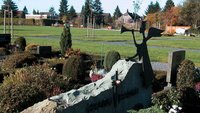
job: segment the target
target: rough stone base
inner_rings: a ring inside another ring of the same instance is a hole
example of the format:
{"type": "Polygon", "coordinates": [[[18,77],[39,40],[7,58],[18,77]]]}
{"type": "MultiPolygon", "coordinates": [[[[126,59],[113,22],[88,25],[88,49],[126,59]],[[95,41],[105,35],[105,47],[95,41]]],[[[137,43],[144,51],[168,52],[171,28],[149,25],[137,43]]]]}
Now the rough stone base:
{"type": "Polygon", "coordinates": [[[142,64],[129,61],[128,62],[124,60],[119,60],[112,68],[110,72],[106,74],[104,78],[93,83],[91,83],[80,88],[76,90],[72,90],[68,92],[52,97],[49,100],[51,101],[46,100],[33,106],[33,109],[29,110],[30,108],[24,111],[23,113],[35,113],[54,112],[54,110],[58,113],[127,113],[127,110],[131,109],[135,107],[148,107],[151,103],[151,99],[152,89],[150,85],[148,88],[143,87],[143,78],[141,75],[142,68],[142,64]],[[116,71],[118,71],[118,78],[123,82],[117,86],[117,90],[114,88],[113,87],[112,83],[115,77],[116,71]],[[115,95],[114,93],[115,89],[117,92],[115,95]],[[52,108],[49,107],[52,106],[52,108]],[[35,111],[33,110],[36,109],[35,111]]]}

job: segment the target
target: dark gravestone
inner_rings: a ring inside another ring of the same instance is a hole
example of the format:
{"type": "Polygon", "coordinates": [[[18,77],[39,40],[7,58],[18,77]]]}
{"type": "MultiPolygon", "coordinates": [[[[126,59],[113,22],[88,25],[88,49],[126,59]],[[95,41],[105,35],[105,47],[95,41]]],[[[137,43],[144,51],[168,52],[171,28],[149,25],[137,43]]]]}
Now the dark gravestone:
{"type": "Polygon", "coordinates": [[[40,57],[44,57],[47,58],[51,57],[51,50],[52,50],[51,46],[37,46],[37,53],[40,57]]]}
{"type": "Polygon", "coordinates": [[[175,86],[176,84],[176,80],[177,70],[180,64],[185,58],[185,50],[177,50],[179,51],[174,51],[169,54],[168,61],[168,68],[166,82],[168,83],[168,87],[175,86]]]}
{"type": "Polygon", "coordinates": [[[11,34],[0,34],[0,47],[5,46],[11,42],[11,34]]]}

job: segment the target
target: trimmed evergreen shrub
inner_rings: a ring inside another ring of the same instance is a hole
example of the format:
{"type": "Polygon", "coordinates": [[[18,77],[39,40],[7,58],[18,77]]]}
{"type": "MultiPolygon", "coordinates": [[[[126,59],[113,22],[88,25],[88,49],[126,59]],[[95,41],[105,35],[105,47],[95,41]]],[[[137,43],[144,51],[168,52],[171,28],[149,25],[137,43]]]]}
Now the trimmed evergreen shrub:
{"type": "Polygon", "coordinates": [[[61,75],[57,75],[53,70],[52,71],[48,65],[44,64],[45,65],[36,65],[28,67],[27,67],[17,70],[15,74],[11,74],[11,76],[5,78],[3,82],[4,83],[0,85],[0,112],[3,113],[19,112],[34,104],[47,98],[61,93],[66,89],[66,82],[61,75]]]}
{"type": "Polygon", "coordinates": [[[26,39],[23,37],[19,37],[15,39],[14,44],[15,44],[17,49],[20,51],[24,51],[26,46],[26,39]]]}
{"type": "Polygon", "coordinates": [[[67,49],[71,48],[72,45],[71,34],[69,26],[65,25],[63,29],[63,31],[61,35],[60,42],[60,47],[62,56],[64,56],[66,51],[67,51],[67,49]]]}
{"type": "Polygon", "coordinates": [[[195,79],[196,72],[195,70],[195,66],[193,62],[189,60],[184,60],[180,65],[178,69],[176,84],[177,84],[177,88],[180,89],[188,87],[190,88],[194,88],[195,83],[194,79],[195,79]]]}
{"type": "Polygon", "coordinates": [[[108,52],[107,52],[104,58],[104,68],[108,71],[110,71],[113,65],[120,59],[120,55],[119,52],[115,51],[110,51],[108,52]]]}
{"type": "Polygon", "coordinates": [[[14,72],[15,68],[19,68],[23,67],[27,65],[30,65],[37,62],[37,58],[33,55],[29,53],[25,52],[21,53],[16,53],[9,56],[3,61],[1,69],[4,71],[10,72],[14,72]]]}
{"type": "Polygon", "coordinates": [[[83,58],[82,60],[81,56],[72,56],[68,58],[66,62],[65,62],[63,66],[63,70],[62,74],[65,76],[67,76],[67,78],[75,81],[84,81],[85,77],[84,72],[85,71],[83,63],[83,58]]]}

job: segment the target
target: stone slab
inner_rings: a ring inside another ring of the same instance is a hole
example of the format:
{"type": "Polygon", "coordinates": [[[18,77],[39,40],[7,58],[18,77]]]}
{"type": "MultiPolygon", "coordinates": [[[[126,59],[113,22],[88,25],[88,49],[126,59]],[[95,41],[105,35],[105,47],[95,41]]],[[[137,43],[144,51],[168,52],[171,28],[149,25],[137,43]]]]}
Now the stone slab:
{"type": "MultiPolygon", "coordinates": [[[[56,102],[57,104],[56,108],[56,113],[127,113],[127,110],[129,110],[137,106],[143,106],[144,108],[149,106],[151,104],[151,100],[152,90],[151,85],[147,88],[142,85],[144,81],[141,75],[142,71],[142,64],[140,63],[136,63],[131,61],[119,60],[118,62],[114,64],[110,72],[105,75],[105,77],[100,80],[97,81],[84,86],[76,90],[74,89],[65,93],[63,93],[59,95],[51,97],[48,101],[56,102]],[[112,84],[113,80],[115,79],[116,71],[118,71],[118,79],[120,79],[122,83],[118,85],[116,90],[114,86],[112,84]],[[118,93],[114,93],[114,89],[116,92],[118,93]]],[[[31,109],[33,110],[28,112],[22,112],[25,113],[33,113],[35,109],[31,109]]],[[[42,102],[37,104],[33,106],[42,106],[42,102]]],[[[47,109],[44,107],[42,108],[36,108],[39,109],[47,109]]]]}
{"type": "Polygon", "coordinates": [[[179,50],[171,52],[170,53],[168,59],[168,68],[166,82],[170,83],[168,84],[169,88],[171,85],[174,86],[176,85],[176,78],[177,70],[180,64],[185,58],[185,52],[186,54],[185,50],[179,50]]]}
{"type": "Polygon", "coordinates": [[[50,46],[37,46],[37,53],[39,56],[48,58],[52,56],[51,55],[52,47],[50,46]]]}
{"type": "Polygon", "coordinates": [[[11,41],[11,34],[0,34],[0,46],[2,46],[10,43],[11,41]]]}

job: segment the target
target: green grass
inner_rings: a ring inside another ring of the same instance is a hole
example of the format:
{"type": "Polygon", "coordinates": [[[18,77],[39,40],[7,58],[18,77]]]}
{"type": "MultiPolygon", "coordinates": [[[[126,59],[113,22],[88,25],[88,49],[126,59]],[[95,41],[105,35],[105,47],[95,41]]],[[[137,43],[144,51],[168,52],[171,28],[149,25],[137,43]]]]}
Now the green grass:
{"type": "MultiPolygon", "coordinates": [[[[107,52],[111,50],[115,50],[119,52],[120,53],[122,57],[126,57],[134,55],[136,51],[135,49],[136,49],[133,44],[132,37],[131,33],[126,33],[120,34],[120,31],[104,30],[95,30],[95,37],[86,37],[87,31],[86,29],[76,28],[71,28],[72,39],[73,41],[73,46],[71,46],[75,49],[81,49],[81,51],[91,53],[89,54],[103,55],[107,52]],[[128,46],[109,44],[104,42],[120,42],[122,41],[126,41],[123,43],[128,44],[133,46],[128,46]]],[[[149,54],[152,61],[154,61],[167,62],[168,58],[168,55],[172,48],[193,49],[200,50],[200,38],[198,37],[193,38],[193,37],[178,36],[170,37],[162,36],[164,37],[160,37],[152,38],[148,43],[149,46],[157,46],[160,48],[153,48],[149,47],[149,54]],[[164,48],[161,47],[166,47],[164,48]]],[[[14,33],[15,37],[22,36],[26,38],[28,44],[33,43],[41,45],[51,45],[54,50],[59,50],[59,45],[60,35],[62,31],[62,27],[55,27],[33,26],[14,26],[15,30],[14,33]]],[[[190,60],[194,61],[197,66],[200,66],[200,52],[195,52],[187,49],[186,54],[186,58],[190,59],[190,60]]],[[[141,35],[138,33],[136,33],[136,38],[138,42],[142,39],[141,35]]],[[[0,29],[0,32],[3,32],[3,30],[4,29],[0,29]]],[[[0,28],[3,28],[3,26],[0,26],[0,28]]],[[[91,30],[89,30],[90,32],[91,34],[91,30]]]]}

